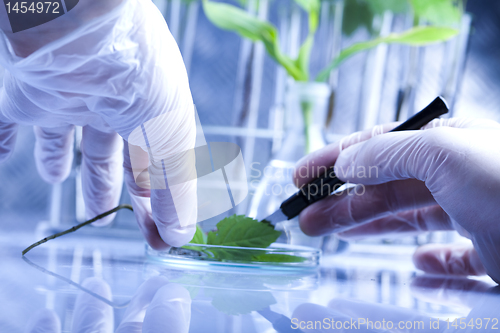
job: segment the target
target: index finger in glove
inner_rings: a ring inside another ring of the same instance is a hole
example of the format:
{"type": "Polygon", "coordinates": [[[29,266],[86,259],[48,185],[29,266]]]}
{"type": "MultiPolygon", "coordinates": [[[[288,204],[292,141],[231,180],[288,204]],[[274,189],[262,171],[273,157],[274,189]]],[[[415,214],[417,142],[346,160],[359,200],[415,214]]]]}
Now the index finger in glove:
{"type": "Polygon", "coordinates": [[[294,182],[297,187],[300,187],[319,177],[322,171],[324,172],[327,168],[334,165],[339,154],[348,147],[354,144],[365,141],[371,138],[387,132],[396,127],[400,123],[396,122],[376,126],[371,129],[353,133],[345,137],[339,141],[309,154],[297,162],[294,173],[294,182]]]}
{"type": "Polygon", "coordinates": [[[34,131],[36,140],[34,153],[37,169],[41,177],[48,183],[59,183],[63,181],[69,176],[73,159],[74,126],[70,125],[61,127],[51,128],[34,127],[34,131]]]}
{"type": "Polygon", "coordinates": [[[189,331],[191,316],[191,298],[189,292],[182,286],[178,284],[169,284],[158,290],[146,312],[144,320],[143,329],[143,333],[154,333],[158,332],[173,333],[188,333],[189,331]]]}
{"type": "Polygon", "coordinates": [[[500,124],[490,120],[477,119],[451,118],[449,119],[437,119],[431,122],[418,131],[394,132],[375,137],[370,140],[352,145],[343,150],[339,154],[335,164],[336,169],[345,171],[336,174],[341,180],[365,184],[378,184],[394,180],[414,178],[426,182],[433,177],[438,177],[441,170],[445,165],[447,169],[463,170],[463,155],[478,147],[472,147],[469,141],[461,142],[463,128],[477,128],[478,130],[500,128],[500,124]],[[358,170],[363,170],[375,166],[377,170],[374,177],[368,176],[358,177],[358,170]],[[452,160],[453,156],[458,157],[452,160]]]}
{"type": "MultiPolygon", "coordinates": [[[[340,154],[346,149],[358,143],[363,142],[380,135],[389,132],[400,124],[400,122],[393,122],[375,126],[370,129],[356,132],[347,136],[342,139],[308,155],[298,161],[295,167],[294,178],[294,182],[298,188],[310,182],[316,178],[329,167],[334,165],[340,154]]],[[[471,127],[492,128],[500,128],[500,124],[494,121],[486,119],[452,118],[437,119],[422,127],[423,130],[439,127],[467,128],[471,127]]]]}
{"type": "Polygon", "coordinates": [[[162,287],[169,284],[169,282],[164,276],[156,276],[144,282],[138,289],[138,290],[130,302],[126,310],[121,323],[115,333],[122,333],[143,332],[143,323],[145,315],[145,311],[149,306],[155,295],[162,287]]]}
{"type": "Polygon", "coordinates": [[[171,111],[146,122],[131,133],[125,152],[125,168],[127,184],[132,195],[134,208],[138,222],[152,247],[161,248],[165,246],[181,246],[190,241],[194,235],[197,218],[197,197],[195,156],[193,149],[195,144],[196,132],[194,113],[192,107],[177,111],[171,111]],[[151,199],[149,204],[144,198],[149,195],[151,199]],[[158,234],[164,246],[158,241],[158,234]],[[152,221],[156,227],[155,231],[152,221]]]}
{"type": "MultiPolygon", "coordinates": [[[[113,333],[114,321],[113,308],[101,300],[86,292],[82,291],[77,297],[73,315],[72,329],[71,332],[92,332],[113,333]]],[[[112,299],[111,287],[103,280],[95,277],[91,277],[86,279],[82,284],[83,287],[108,300],[112,299]]]]}
{"type": "MultiPolygon", "coordinates": [[[[83,127],[81,150],[82,148],[82,186],[87,218],[89,219],[110,210],[118,205],[122,191],[123,179],[123,171],[122,167],[123,161],[123,142],[117,133],[105,133],[88,126],[83,127]]],[[[100,220],[93,223],[94,226],[101,226],[109,224],[114,218],[116,214],[111,214],[100,220]]]]}
{"type": "MultiPolygon", "coordinates": [[[[159,250],[167,249],[170,245],[164,242],[160,235],[157,227],[153,218],[150,197],[151,190],[145,186],[142,187],[138,185],[139,179],[134,179],[134,175],[132,170],[129,145],[125,141],[124,146],[124,178],[131,198],[131,202],[133,207],[135,216],[139,227],[149,245],[154,249],[159,250]]],[[[148,161],[147,156],[141,160],[146,165],[145,169],[147,169],[148,161]]],[[[144,178],[146,183],[149,184],[149,175],[139,177],[144,178]]],[[[136,159],[137,161],[141,159],[136,159]]]]}

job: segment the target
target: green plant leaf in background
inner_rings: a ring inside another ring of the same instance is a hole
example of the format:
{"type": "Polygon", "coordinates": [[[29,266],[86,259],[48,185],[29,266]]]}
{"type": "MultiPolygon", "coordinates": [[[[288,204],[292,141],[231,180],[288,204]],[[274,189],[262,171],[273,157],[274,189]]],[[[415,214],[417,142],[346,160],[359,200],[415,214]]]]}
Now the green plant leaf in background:
{"type": "Polygon", "coordinates": [[[462,2],[455,0],[409,0],[417,17],[424,19],[433,24],[444,26],[442,25],[452,26],[459,23],[462,13],[462,2]]]}
{"type": "Polygon", "coordinates": [[[308,36],[300,48],[297,59],[293,60],[288,56],[282,53],[279,44],[278,32],[275,26],[267,22],[261,20],[251,15],[246,11],[231,5],[211,1],[207,0],[203,0],[203,6],[205,14],[212,23],[222,29],[235,32],[241,36],[249,39],[253,41],[262,41],[269,55],[283,67],[291,77],[298,81],[309,81],[309,63],[310,55],[314,41],[314,36],[318,28],[320,4],[319,0],[295,0],[298,5],[308,13],[309,21],[309,31],[308,36]]]}
{"type": "Polygon", "coordinates": [[[304,10],[309,14],[309,34],[313,34],[316,32],[319,22],[320,1],[318,0],[295,0],[296,3],[304,10]]]}
{"type": "Polygon", "coordinates": [[[297,58],[295,62],[297,66],[304,75],[304,77],[299,81],[309,81],[309,70],[310,56],[314,42],[314,38],[319,24],[319,16],[320,4],[319,0],[295,0],[295,2],[307,12],[309,16],[309,30],[308,35],[306,39],[299,49],[299,53],[297,58]]]}
{"type": "Polygon", "coordinates": [[[339,66],[345,60],[355,54],[362,51],[368,50],[383,43],[391,44],[392,43],[403,44],[413,46],[420,46],[445,41],[455,36],[459,32],[455,29],[443,27],[425,26],[427,27],[418,27],[410,29],[402,33],[390,35],[365,42],[356,43],[349,47],[344,49],[327,67],[318,74],[316,81],[321,82],[326,81],[331,71],[339,66]]]}
{"type": "Polygon", "coordinates": [[[309,35],[305,41],[300,47],[298,57],[295,62],[296,65],[303,74],[301,78],[295,81],[302,81],[306,82],[309,81],[309,68],[310,56],[312,49],[314,41],[314,35],[309,35]]]}
{"type": "Polygon", "coordinates": [[[345,0],[343,15],[342,26],[342,30],[343,34],[347,36],[351,36],[357,29],[363,27],[371,34],[373,33],[372,28],[373,17],[374,17],[373,13],[370,9],[370,7],[365,1],[361,0],[345,0]]]}
{"type": "MultiPolygon", "coordinates": [[[[242,37],[255,41],[262,41],[269,55],[282,66],[295,81],[308,81],[310,56],[314,42],[314,37],[318,26],[320,6],[319,0],[294,0],[298,5],[309,14],[309,34],[300,48],[298,56],[295,60],[282,53],[279,44],[278,32],[275,26],[251,15],[244,10],[228,4],[203,0],[203,7],[206,15],[211,22],[220,28],[238,33],[242,37]]],[[[406,10],[409,2],[412,6],[417,16],[435,24],[456,24],[460,19],[462,11],[462,0],[346,0],[343,24],[344,33],[350,34],[361,25],[365,25],[368,30],[372,32],[372,22],[374,15],[380,15],[387,11],[398,13],[406,10]],[[355,16],[356,20],[349,18],[349,12],[355,16]]],[[[402,33],[355,44],[345,49],[317,76],[316,81],[325,81],[331,70],[335,69],[346,59],[354,54],[374,47],[382,43],[397,43],[418,46],[444,41],[454,36],[458,31],[449,28],[428,26],[430,27],[417,27],[402,33]]]]}
{"type": "Polygon", "coordinates": [[[234,215],[224,219],[217,224],[217,231],[212,231],[208,234],[207,243],[210,245],[218,245],[242,247],[266,248],[274,242],[280,236],[281,232],[277,231],[270,225],[266,223],[262,223],[258,221],[243,215],[234,215]]]}
{"type": "Polygon", "coordinates": [[[364,27],[370,34],[374,34],[373,27],[374,17],[382,15],[386,12],[389,11],[393,13],[401,13],[408,9],[409,5],[408,0],[344,0],[344,8],[342,24],[342,31],[346,36],[350,36],[361,27],[364,27]]]}
{"type": "Polygon", "coordinates": [[[289,57],[283,54],[280,49],[277,29],[270,23],[260,20],[241,9],[231,5],[211,1],[207,0],[203,0],[203,5],[204,11],[208,19],[215,25],[222,29],[232,31],[237,33],[241,36],[249,39],[253,41],[262,41],[269,55],[285,68],[288,74],[296,80],[304,80],[305,76],[296,65],[294,61],[289,57]]]}
{"type": "Polygon", "coordinates": [[[365,0],[368,5],[373,13],[379,15],[383,15],[386,11],[390,11],[394,13],[401,13],[408,9],[408,2],[405,0],[365,0]]]}

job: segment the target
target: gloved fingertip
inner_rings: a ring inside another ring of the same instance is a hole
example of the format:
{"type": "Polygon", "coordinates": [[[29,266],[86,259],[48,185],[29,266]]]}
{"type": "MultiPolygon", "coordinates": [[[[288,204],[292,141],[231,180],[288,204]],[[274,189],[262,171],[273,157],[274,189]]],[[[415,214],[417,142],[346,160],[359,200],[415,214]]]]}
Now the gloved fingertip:
{"type": "Polygon", "coordinates": [[[306,211],[305,213],[304,210],[299,216],[299,225],[301,230],[305,235],[313,237],[315,236],[319,236],[323,235],[323,234],[315,224],[311,222],[311,220],[309,216],[306,211]]]}
{"type": "Polygon", "coordinates": [[[360,142],[348,147],[341,151],[336,161],[335,166],[336,174],[338,178],[344,181],[350,180],[348,178],[351,173],[350,171],[354,166],[358,154],[364,143],[365,142],[360,142]]]}
{"type": "Polygon", "coordinates": [[[151,217],[146,217],[143,219],[141,219],[145,216],[135,215],[138,220],[138,224],[140,229],[147,242],[151,248],[157,251],[168,251],[171,247],[171,245],[167,244],[161,237],[155,224],[151,217]]]}
{"type": "Polygon", "coordinates": [[[167,244],[174,247],[179,247],[184,245],[188,243],[193,238],[196,231],[196,224],[183,227],[177,226],[169,226],[165,227],[159,226],[158,231],[163,241],[167,244]]]}
{"type": "MultiPolygon", "coordinates": [[[[170,284],[163,285],[157,292],[152,301],[154,304],[159,305],[166,307],[170,307],[172,306],[176,309],[182,309],[183,313],[190,312],[191,298],[188,290],[181,285],[174,283],[168,283],[170,284]]],[[[161,280],[163,281],[167,279],[161,280]]]]}
{"type": "Polygon", "coordinates": [[[126,310],[118,329],[117,332],[136,332],[132,329],[137,327],[139,322],[141,329],[137,331],[142,333],[142,322],[144,321],[145,311],[148,307],[159,289],[169,283],[168,279],[163,276],[155,276],[141,284],[126,310]]]}
{"type": "Polygon", "coordinates": [[[158,290],[146,312],[143,327],[143,332],[147,333],[151,332],[153,333],[160,332],[185,333],[189,332],[191,316],[191,298],[189,293],[183,286],[176,284],[169,284],[162,287],[158,290]]]}
{"type": "Polygon", "coordinates": [[[134,214],[136,218],[139,227],[145,238],[147,242],[151,248],[157,251],[165,251],[169,250],[171,246],[163,241],[160,235],[157,227],[154,221],[149,197],[144,197],[135,195],[130,193],[131,202],[134,210],[134,214]]]}
{"type": "Polygon", "coordinates": [[[328,202],[321,202],[321,201],[309,206],[302,211],[299,216],[299,225],[302,232],[308,236],[312,237],[326,235],[327,235],[332,233],[336,231],[331,229],[331,219],[333,219],[332,215],[324,212],[324,207],[328,206],[328,202]]]}
{"type": "Polygon", "coordinates": [[[25,331],[27,333],[61,333],[61,325],[60,320],[56,313],[52,310],[46,309],[41,309],[36,312],[30,319],[28,323],[27,327],[25,331]]]}
{"type": "Polygon", "coordinates": [[[36,166],[40,176],[46,183],[53,184],[58,184],[64,182],[70,174],[71,170],[70,166],[53,166],[52,164],[48,164],[48,162],[44,162],[37,158],[35,153],[36,166]]]}
{"type": "MultiPolygon", "coordinates": [[[[84,291],[83,291],[78,294],[74,308],[72,327],[72,332],[111,332],[113,331],[114,324],[113,309],[109,304],[89,293],[84,291]]],[[[95,277],[91,277],[84,280],[82,284],[83,287],[93,293],[98,295],[107,300],[112,300],[112,294],[110,286],[102,279],[95,277]]]]}
{"type": "Polygon", "coordinates": [[[111,295],[112,297],[110,286],[103,280],[99,278],[95,277],[89,277],[83,281],[82,286],[87,289],[106,298],[111,299],[111,295]]]}
{"type": "Polygon", "coordinates": [[[48,129],[34,126],[34,131],[36,139],[34,153],[36,166],[39,173],[43,180],[51,184],[55,184],[63,182],[70,175],[73,159],[74,126],[68,126],[48,129]]]}
{"type": "Polygon", "coordinates": [[[160,251],[168,251],[173,247],[165,243],[162,239],[158,237],[158,240],[154,239],[155,240],[151,240],[147,238],[146,239],[149,245],[153,250],[160,251]]]}

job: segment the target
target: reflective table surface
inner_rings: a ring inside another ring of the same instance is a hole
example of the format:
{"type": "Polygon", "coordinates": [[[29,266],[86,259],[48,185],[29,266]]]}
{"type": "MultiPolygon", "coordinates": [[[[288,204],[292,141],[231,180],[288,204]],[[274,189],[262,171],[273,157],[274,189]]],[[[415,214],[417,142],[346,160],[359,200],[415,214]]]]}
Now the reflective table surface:
{"type": "Polygon", "coordinates": [[[500,287],[487,277],[477,278],[449,278],[437,276],[427,276],[415,270],[410,258],[414,248],[410,246],[362,245],[352,246],[344,253],[323,258],[319,269],[296,270],[168,264],[145,255],[145,244],[141,241],[132,241],[70,236],[52,241],[34,249],[23,259],[21,251],[36,240],[33,234],[18,234],[1,235],[0,248],[2,259],[0,280],[0,332],[218,332],[331,332],[335,331],[386,332],[500,332],[500,287]]]}

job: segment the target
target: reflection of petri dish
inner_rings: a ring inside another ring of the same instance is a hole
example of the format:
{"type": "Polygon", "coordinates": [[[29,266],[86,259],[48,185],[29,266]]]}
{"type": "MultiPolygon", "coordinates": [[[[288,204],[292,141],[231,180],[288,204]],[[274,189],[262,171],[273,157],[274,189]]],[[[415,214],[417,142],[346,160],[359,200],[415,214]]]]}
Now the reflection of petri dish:
{"type": "Polygon", "coordinates": [[[175,265],[207,265],[245,267],[251,267],[265,269],[308,269],[318,267],[320,262],[321,250],[309,247],[279,243],[275,243],[267,248],[255,248],[191,244],[182,248],[172,248],[167,251],[156,251],[146,244],[146,254],[151,259],[156,260],[175,265]]]}
{"type": "Polygon", "coordinates": [[[144,267],[145,278],[149,278],[160,275],[166,277],[169,281],[183,285],[185,287],[194,288],[198,287],[220,289],[226,289],[246,291],[284,291],[315,290],[319,287],[320,271],[317,269],[255,269],[254,267],[236,266],[206,265],[182,265],[165,264],[161,261],[153,260],[148,260],[144,267]]]}

